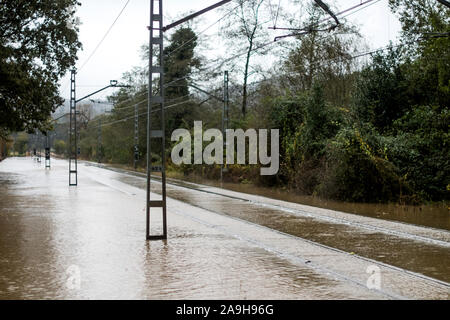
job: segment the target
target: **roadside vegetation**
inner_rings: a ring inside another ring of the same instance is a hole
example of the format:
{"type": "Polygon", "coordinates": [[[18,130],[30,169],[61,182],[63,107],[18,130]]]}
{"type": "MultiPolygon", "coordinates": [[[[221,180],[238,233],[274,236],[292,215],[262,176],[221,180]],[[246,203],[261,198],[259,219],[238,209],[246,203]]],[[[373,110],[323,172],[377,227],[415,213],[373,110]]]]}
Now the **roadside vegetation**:
{"type": "MultiPolygon", "coordinates": [[[[450,10],[435,1],[390,0],[390,9],[399,16],[403,28],[400,44],[368,53],[362,36],[356,27],[345,23],[330,32],[311,30],[286,46],[271,69],[260,68],[270,51],[251,51],[265,41],[268,30],[257,28],[264,10],[254,11],[261,1],[254,1],[254,7],[242,4],[241,14],[251,16],[247,25],[238,27],[239,16],[231,15],[224,25],[224,36],[231,52],[239,54],[242,47],[249,48],[240,58],[211,69],[206,67],[212,63],[198,53],[202,44],[193,27],[181,27],[171,34],[164,54],[166,58],[166,83],[173,84],[166,89],[167,106],[177,105],[167,110],[166,125],[169,143],[172,131],[178,128],[193,130],[194,121],[203,121],[205,128],[222,128],[222,103],[210,97],[222,95],[221,82],[214,81],[223,70],[230,70],[230,128],[280,129],[280,173],[272,177],[260,177],[258,167],[237,165],[230,166],[224,176],[225,181],[287,189],[302,194],[337,200],[357,202],[389,202],[416,204],[450,200],[450,110],[450,10]],[[212,94],[208,96],[192,88],[194,82],[212,94]],[[242,38],[242,33],[247,35],[239,49],[235,47],[236,37],[242,38]],[[250,82],[250,77],[256,74],[259,81],[250,82]]],[[[134,105],[139,105],[139,167],[145,167],[146,143],[146,69],[135,68],[124,75],[123,81],[132,86],[133,90],[123,89],[109,99],[114,106],[112,113],[94,117],[87,111],[80,124],[80,150],[82,159],[132,166],[134,162],[134,105]],[[99,145],[99,128],[101,128],[101,145],[99,145]]],[[[185,175],[197,175],[216,180],[220,178],[220,166],[185,165],[177,168],[169,163],[169,169],[185,175]]],[[[54,151],[62,155],[67,148],[67,123],[61,122],[55,126],[54,151]]],[[[327,16],[319,8],[312,6],[305,9],[308,14],[307,25],[313,25],[327,16]]],[[[15,149],[23,152],[26,148],[23,139],[16,141],[15,149]]],[[[143,57],[147,60],[148,48],[143,47],[143,57]]],[[[170,154],[172,144],[168,143],[166,153],[170,154]]]]}

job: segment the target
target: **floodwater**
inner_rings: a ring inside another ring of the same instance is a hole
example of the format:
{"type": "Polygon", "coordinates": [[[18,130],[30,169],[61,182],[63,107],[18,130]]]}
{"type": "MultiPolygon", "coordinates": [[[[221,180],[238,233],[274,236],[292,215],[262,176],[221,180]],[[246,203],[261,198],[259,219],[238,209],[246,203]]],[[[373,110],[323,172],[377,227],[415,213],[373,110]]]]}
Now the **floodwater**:
{"type": "MultiPolygon", "coordinates": [[[[145,196],[144,179],[80,164],[78,188],[68,187],[67,161],[53,160],[51,170],[45,170],[44,165],[36,163],[30,158],[13,158],[0,163],[0,299],[389,299],[397,296],[382,290],[376,291],[365,288],[365,269],[357,269],[368,261],[324,248],[320,248],[295,237],[290,238],[271,230],[277,230],[382,261],[448,282],[450,278],[449,247],[389,235],[363,231],[357,228],[330,223],[326,224],[255,204],[219,195],[176,186],[169,186],[169,197],[183,202],[169,202],[169,240],[165,242],[145,242],[145,196]],[[293,254],[305,255],[308,248],[312,248],[317,265],[313,268],[293,254]],[[343,271],[329,270],[343,261],[343,265],[356,280],[343,271]],[[272,242],[273,248],[260,244],[265,240],[272,242]],[[329,256],[331,266],[325,266],[329,256]],[[260,229],[259,224],[271,229],[260,229]]],[[[436,282],[386,267],[385,278],[390,272],[406,278],[389,291],[399,287],[400,298],[412,291],[425,298],[449,298],[448,284],[436,282]]],[[[389,285],[395,282],[386,280],[389,285]]]]}
{"type": "MultiPolygon", "coordinates": [[[[308,216],[304,217],[295,215],[285,211],[249,201],[241,200],[209,192],[207,189],[190,184],[183,188],[173,185],[168,186],[168,193],[170,197],[195,206],[241,219],[305,239],[388,264],[423,274],[443,281],[450,282],[450,242],[445,246],[402,238],[396,235],[364,230],[351,225],[331,223],[312,218],[308,216]]],[[[145,181],[123,176],[120,181],[131,184],[141,188],[145,188],[145,181]]],[[[159,193],[157,184],[152,189],[155,193],[159,193]]],[[[441,232],[449,238],[450,234],[445,231],[441,232]]]]}
{"type": "Polygon", "coordinates": [[[396,221],[423,226],[447,230],[450,230],[450,208],[444,204],[424,205],[415,206],[409,205],[391,204],[375,203],[371,204],[367,203],[351,203],[328,200],[317,197],[300,195],[283,190],[260,187],[250,184],[222,183],[206,179],[196,176],[176,176],[180,179],[195,183],[228,189],[238,192],[250,194],[255,194],[271,198],[322,208],[334,210],[387,220],[396,221]]]}

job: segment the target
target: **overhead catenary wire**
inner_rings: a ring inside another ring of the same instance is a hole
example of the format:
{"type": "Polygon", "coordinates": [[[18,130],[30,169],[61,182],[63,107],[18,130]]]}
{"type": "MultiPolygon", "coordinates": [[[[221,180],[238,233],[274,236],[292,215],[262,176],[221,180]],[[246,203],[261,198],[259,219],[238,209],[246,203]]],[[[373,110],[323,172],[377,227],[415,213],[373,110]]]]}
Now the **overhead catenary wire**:
{"type": "MultiPolygon", "coordinates": [[[[129,107],[123,108],[117,108],[113,110],[116,112],[122,112],[125,110],[127,110],[135,108],[135,106],[139,106],[143,104],[148,102],[148,98],[147,98],[135,103],[132,104],[134,105],[129,107]]],[[[186,95],[168,100],[167,103],[171,103],[181,99],[184,99],[190,96],[190,94],[189,94],[187,95],[186,95]]],[[[145,105],[146,108],[149,106],[145,105]]]]}
{"type": "Polygon", "coordinates": [[[79,73],[87,64],[92,58],[103,43],[123,13],[130,2],[132,0],[127,0],[127,1],[124,6],[121,10],[118,15],[113,22],[111,26],[110,26],[105,34],[92,52],[87,59],[78,70],[79,73]]]}
{"type": "MultiPolygon", "coordinates": [[[[130,2],[132,0],[127,0],[127,1],[122,9],[119,13],[119,14],[108,29],[104,36],[102,38],[93,51],[87,59],[78,70],[79,73],[87,64],[92,58],[100,47],[115,25],[123,13],[130,2]]],[[[68,83],[64,90],[61,92],[66,92],[70,85],[70,81],[68,81],[68,83]]]]}
{"type": "MultiPolygon", "coordinates": [[[[416,41],[409,41],[411,42],[402,43],[395,45],[390,45],[373,50],[364,52],[355,53],[354,55],[347,57],[343,57],[341,56],[334,58],[318,61],[311,63],[311,65],[319,65],[327,62],[334,61],[342,59],[348,60],[352,60],[356,59],[375,54],[380,52],[397,48],[416,43],[416,41]]],[[[257,81],[252,83],[251,85],[252,85],[265,81],[263,80],[261,81],[257,81]]]]}
{"type": "MultiPolygon", "coordinates": [[[[214,62],[210,64],[210,66],[203,68],[204,70],[209,69],[217,68],[224,64],[247,54],[249,53],[246,47],[239,52],[232,56],[224,60],[218,62],[214,62]]],[[[360,11],[382,0],[366,0],[366,1],[345,10],[336,14],[336,16],[341,15],[357,8],[363,5],[367,5],[367,6],[349,14],[343,17],[344,18],[350,15],[360,11]]],[[[276,41],[270,41],[261,44],[252,49],[251,52],[254,52],[264,48],[284,39],[285,38],[276,38],[276,41]]],[[[305,31],[314,27],[321,23],[325,22],[331,19],[333,17],[329,17],[316,24],[300,29],[294,29],[297,30],[303,30],[305,31]]],[[[172,81],[174,82],[183,80],[186,78],[182,78],[172,81]]],[[[274,28],[276,29],[288,29],[286,28],[274,28]]],[[[266,23],[268,22],[263,22],[266,23]]]]}
{"type": "MultiPolygon", "coordinates": [[[[212,24],[206,28],[194,37],[183,43],[172,51],[172,52],[168,54],[166,58],[170,57],[173,54],[181,49],[189,43],[193,41],[200,35],[204,33],[218,23],[230,15],[235,10],[241,6],[239,4],[225,14],[225,15],[218,19],[212,24]]],[[[130,1],[128,0],[124,7],[121,11],[111,27],[109,29],[97,47],[88,59],[79,70],[81,70],[87,63],[90,60],[106,37],[123,12],[130,1]]],[[[168,85],[181,81],[186,79],[190,77],[190,74],[189,76],[177,79],[165,84],[168,85]]],[[[258,25],[262,25],[270,21],[266,21],[258,25]]],[[[261,48],[261,47],[255,48],[252,52],[261,48]]],[[[127,100],[129,101],[133,100],[133,97],[127,100]]],[[[245,3],[249,0],[244,0],[245,3]]],[[[142,93],[143,96],[147,93],[142,93]]],[[[123,101],[119,103],[126,103],[123,101]]]]}
{"type": "MultiPolygon", "coordinates": [[[[131,119],[135,119],[135,116],[131,116],[126,118],[121,119],[108,123],[102,124],[102,127],[107,126],[113,125],[119,123],[125,122],[131,119]]],[[[164,107],[164,111],[165,110],[178,106],[191,102],[195,102],[194,101],[190,99],[185,101],[177,103],[164,107]]],[[[139,117],[146,115],[148,115],[148,110],[147,112],[141,113],[140,112],[139,117]]],[[[162,110],[153,110],[149,112],[152,113],[160,112],[162,110]]]]}
{"type": "MultiPolygon", "coordinates": [[[[202,35],[203,34],[211,28],[220,22],[233,13],[233,11],[234,11],[240,7],[240,4],[229,11],[223,16],[215,21],[214,23],[210,25],[206,28],[187,41],[183,43],[172,51],[165,57],[166,59],[181,49],[185,46],[198,38],[198,36],[202,35]]],[[[249,0],[245,0],[247,1],[249,0]]]]}
{"type": "MultiPolygon", "coordinates": [[[[350,57],[338,57],[331,59],[324,60],[313,63],[314,65],[321,64],[326,62],[335,61],[341,59],[351,60],[355,59],[374,54],[375,53],[403,46],[410,43],[403,43],[396,45],[391,45],[373,50],[365,52],[356,53],[356,54],[350,57]]],[[[126,121],[134,118],[134,116],[130,116],[125,118],[116,120],[110,123],[103,124],[105,126],[110,125],[126,121]]],[[[165,109],[167,109],[184,104],[188,102],[194,102],[191,98],[189,100],[174,104],[166,107],[165,109]]],[[[133,108],[137,105],[143,104],[143,103],[148,101],[148,99],[146,99],[134,104],[133,108]]],[[[254,85],[265,81],[266,79],[258,81],[253,82],[249,85],[254,85]]],[[[189,95],[181,97],[179,97],[169,101],[171,101],[188,97],[189,95]]],[[[158,112],[160,110],[154,110],[150,113],[158,112]]],[[[142,115],[148,114],[147,111],[146,113],[142,113],[142,115]]],[[[120,111],[124,109],[118,109],[120,111]]]]}
{"type": "Polygon", "coordinates": [[[270,11],[273,21],[274,28],[276,28],[276,26],[278,18],[281,5],[281,0],[279,0],[278,5],[277,13],[275,14],[274,14],[271,1],[269,0],[269,7],[270,11]]]}
{"type": "MultiPolygon", "coordinates": [[[[168,57],[169,57],[189,43],[195,40],[197,36],[202,34],[222,20],[228,16],[235,10],[240,6],[238,5],[225,14],[225,15],[218,19],[212,24],[202,31],[197,35],[182,44],[170,53],[169,53],[168,57]]],[[[83,65],[80,69],[86,64],[93,55],[104,40],[127,6],[130,0],[128,0],[116,19],[115,20],[112,25],[90,57],[83,65]]],[[[374,4],[382,0],[368,0],[355,6],[345,10],[335,15],[341,15],[356,8],[370,3],[374,1],[376,2],[371,4],[374,4]]],[[[242,54],[237,54],[221,62],[213,63],[219,66],[225,63],[233,60],[247,53],[247,50],[244,50],[242,54]]],[[[271,44],[271,41],[258,46],[251,51],[252,52],[259,50],[271,44]]],[[[281,4],[280,0],[279,2],[276,20],[277,18],[280,10],[281,4]]],[[[186,79],[187,77],[183,78],[177,79],[173,81],[175,82],[180,81],[186,79]]],[[[279,28],[275,27],[272,29],[278,29],[287,30],[290,28],[279,28]]],[[[353,14],[357,12],[366,8],[366,7],[360,9],[348,15],[353,14]]],[[[323,21],[327,21],[332,18],[330,17],[323,21]]],[[[276,39],[277,41],[282,39],[276,39]]],[[[349,15],[342,17],[344,18],[349,15]]],[[[289,30],[294,30],[293,28],[289,30]]]]}
{"type": "MultiPolygon", "coordinates": [[[[214,62],[207,66],[202,70],[210,69],[214,67],[218,67],[224,64],[240,57],[248,53],[248,49],[243,49],[241,53],[238,53],[222,61],[214,62]]],[[[336,14],[337,15],[341,15],[362,6],[367,5],[367,6],[360,9],[347,15],[348,16],[366,8],[382,0],[368,0],[336,14]]],[[[203,33],[210,28],[225,18],[240,6],[236,6],[225,15],[216,21],[211,25],[207,28],[200,33],[203,33]]],[[[254,52],[270,45],[275,42],[271,41],[257,46],[250,51],[254,52]]],[[[188,76],[172,80],[171,82],[165,84],[165,88],[179,81],[185,80],[191,77],[189,74],[188,76]]],[[[119,106],[136,99],[136,96],[128,99],[124,101],[120,101],[115,107],[119,106]]],[[[179,50],[184,46],[190,41],[196,38],[192,38],[178,47],[170,53],[172,54],[179,50]]],[[[148,93],[144,92],[137,96],[143,96],[148,93]]],[[[325,21],[332,19],[329,17],[323,21],[325,21]]],[[[261,25],[268,22],[264,22],[259,25],[261,25]]],[[[128,108],[135,108],[133,106],[128,108]]],[[[276,29],[281,29],[280,27],[276,29]]]]}
{"type": "MultiPolygon", "coordinates": [[[[361,6],[367,4],[371,5],[370,2],[374,4],[382,0],[369,0],[362,2],[356,6],[347,9],[337,14],[337,15],[341,15],[361,6]]],[[[246,48],[242,53],[236,54],[229,58],[219,62],[214,62],[211,64],[221,65],[228,62],[238,58],[243,55],[248,53],[246,48]]],[[[210,28],[228,16],[234,10],[240,6],[237,6],[230,11],[225,15],[216,21],[211,25],[199,34],[206,32],[210,28]]],[[[251,52],[259,50],[274,43],[273,41],[269,41],[271,42],[264,43],[252,49],[251,52]]],[[[173,80],[170,82],[165,84],[165,87],[177,82],[183,80],[187,79],[191,77],[191,75],[173,80]]],[[[136,99],[136,96],[128,99],[124,101],[119,102],[115,107],[122,105],[135,99],[136,99]]],[[[170,53],[172,54],[186,45],[189,41],[193,41],[192,39],[187,42],[185,42],[178,47],[170,53]]],[[[361,8],[355,12],[349,14],[353,14],[368,7],[368,6],[361,8]]],[[[148,101],[147,99],[137,103],[141,104],[148,101]]],[[[134,108],[135,103],[134,105],[129,107],[125,109],[134,108]]],[[[139,95],[143,95],[141,96],[148,94],[144,92],[139,95]]],[[[126,108],[119,108],[116,110],[123,110],[126,108]]],[[[332,19],[329,17],[327,20],[332,19]]]]}
{"type": "MultiPolygon", "coordinates": [[[[321,30],[313,30],[319,27],[323,23],[328,21],[332,19],[331,16],[302,28],[281,28],[277,27],[271,28],[268,29],[281,30],[298,31],[288,35],[276,37],[275,40],[276,41],[286,38],[291,37],[304,35],[314,31],[330,31],[336,28],[339,25],[335,25],[321,30]]],[[[334,15],[336,16],[340,16],[348,12],[348,14],[340,18],[343,19],[369,7],[370,6],[376,4],[382,0],[366,0],[366,1],[351,7],[340,12],[334,15]],[[356,9],[358,10],[351,12],[349,12],[356,9]]]]}
{"type": "Polygon", "coordinates": [[[276,23],[277,24],[280,11],[281,7],[281,0],[279,0],[278,7],[275,19],[274,26],[275,27],[276,27],[276,23]]]}
{"type": "MultiPolygon", "coordinates": [[[[400,44],[393,46],[389,46],[381,48],[367,52],[357,53],[356,55],[346,58],[347,60],[351,60],[370,55],[393,48],[405,45],[407,44],[400,44]]],[[[102,127],[124,122],[135,118],[135,116],[130,116],[125,118],[119,119],[112,122],[103,124],[102,127]]],[[[164,108],[164,110],[191,102],[195,102],[191,99],[188,100],[184,101],[170,105],[164,108]]],[[[323,60],[325,61],[319,61],[315,64],[338,60],[343,57],[338,57],[338,58],[323,60]]],[[[266,81],[266,79],[254,82],[249,85],[254,85],[266,81]]],[[[139,102],[134,105],[133,108],[136,106],[148,101],[147,99],[139,102]]],[[[149,112],[143,112],[139,116],[147,115],[149,112]]],[[[153,113],[160,111],[161,110],[154,110],[150,112],[153,113]]],[[[176,98],[179,99],[184,98],[187,96],[176,98]]]]}
{"type": "MultiPolygon", "coordinates": [[[[166,56],[169,57],[173,54],[181,49],[188,44],[196,39],[200,35],[204,33],[208,30],[231,14],[235,10],[241,5],[238,5],[232,9],[223,16],[217,20],[194,37],[183,43],[166,56]]],[[[369,6],[378,2],[382,0],[366,0],[366,1],[345,10],[336,14],[338,16],[348,12],[364,5],[369,4],[369,6]],[[374,3],[370,3],[374,1],[374,3]]],[[[211,64],[216,64],[219,66],[223,64],[238,58],[247,53],[247,49],[243,49],[242,55],[239,53],[221,62],[215,63],[214,62],[211,64]]],[[[273,42],[271,41],[258,46],[250,51],[253,52],[259,50],[263,48],[272,44],[273,42]]],[[[310,26],[302,29],[279,28],[277,27],[271,28],[277,30],[305,30],[313,26],[310,26]]],[[[367,8],[368,6],[362,8],[341,18],[344,18],[350,15],[358,12],[367,8]]],[[[189,77],[184,77],[172,81],[172,83],[187,79],[189,77]]],[[[128,1],[115,21],[117,21],[121,14],[129,3],[128,1]]],[[[331,19],[331,16],[319,22],[318,24],[322,23],[331,19]]],[[[278,17],[281,5],[281,1],[279,3],[276,20],[278,17]]],[[[276,41],[282,40],[279,37],[276,41]]],[[[261,25],[267,23],[267,22],[259,24],[261,25]]],[[[203,68],[206,69],[212,69],[210,68],[203,68]]]]}
{"type": "MultiPolygon", "coordinates": [[[[132,113],[128,114],[130,115],[127,115],[123,118],[114,120],[113,122],[116,123],[125,121],[130,119],[134,117],[135,116],[131,117],[132,113]]],[[[145,100],[142,100],[133,104],[132,108],[135,108],[136,106],[140,106],[148,102],[148,99],[143,99],[145,100]]],[[[170,103],[180,99],[185,99],[191,96],[189,95],[184,95],[186,96],[178,97],[167,101],[170,103]]],[[[120,112],[126,109],[131,109],[129,108],[122,108],[120,109],[116,109],[117,112],[120,112]]],[[[174,105],[179,105],[178,102],[167,107],[165,108],[176,106],[174,105]]],[[[147,110],[147,105],[145,105],[146,108],[143,110],[147,110]]],[[[185,103],[185,102],[186,101],[182,102],[185,103]]],[[[160,110],[155,110],[158,111],[160,110]]]]}
{"type": "MultiPolygon", "coordinates": [[[[398,47],[403,46],[409,44],[407,43],[402,43],[404,44],[400,44],[392,46],[392,45],[365,52],[356,53],[356,54],[350,57],[346,57],[345,59],[347,60],[351,60],[355,59],[374,54],[375,53],[398,47]]],[[[341,59],[344,59],[344,57],[336,57],[338,58],[329,59],[315,62],[314,65],[320,64],[341,59]]],[[[113,123],[119,123],[133,118],[135,117],[127,117],[129,118],[125,118],[114,121],[113,123]]],[[[166,107],[167,108],[177,106],[181,104],[187,103],[187,101],[185,102],[177,103],[173,105],[166,107]]],[[[265,81],[265,78],[264,80],[252,82],[250,85],[254,85],[265,81]]],[[[144,100],[134,105],[141,104],[148,101],[147,99],[144,100]]],[[[184,98],[188,96],[183,96],[185,97],[180,97],[173,100],[184,98]]],[[[154,110],[156,111],[151,111],[153,112],[151,113],[156,112],[160,110],[154,110]]],[[[190,100],[188,100],[192,102],[194,101],[190,100]]],[[[104,125],[108,125],[108,122],[107,124],[104,125]]]]}
{"type": "MultiPolygon", "coordinates": [[[[311,63],[311,65],[319,65],[327,62],[339,60],[339,59],[352,60],[356,59],[375,54],[376,53],[384,51],[409,45],[417,43],[416,39],[412,41],[410,41],[394,45],[389,45],[372,50],[368,51],[354,53],[354,55],[345,57],[341,56],[324,60],[322,60],[311,63]]],[[[253,86],[268,80],[269,79],[263,79],[261,80],[255,81],[249,84],[249,86],[253,86]]],[[[327,36],[323,38],[326,38],[330,36],[327,36]]]]}
{"type": "MultiPolygon", "coordinates": [[[[212,24],[198,34],[182,44],[169,53],[166,58],[170,57],[173,54],[182,48],[189,43],[193,41],[198,38],[198,36],[204,33],[209,29],[227,17],[231,14],[243,4],[250,0],[243,0],[242,4],[240,4],[229,11],[223,16],[217,20],[212,24]]],[[[189,76],[188,77],[184,77],[182,78],[176,79],[169,83],[167,84],[175,83],[175,82],[187,79],[189,76]]],[[[271,21],[269,20],[258,24],[257,26],[261,26],[271,21]]],[[[202,68],[205,69],[207,68],[202,68]]]]}
{"type": "MultiPolygon", "coordinates": [[[[355,9],[359,8],[359,9],[348,14],[340,18],[345,18],[360,11],[365,9],[370,6],[381,1],[382,0],[367,0],[365,1],[360,3],[336,14],[336,16],[339,16],[355,9]],[[366,7],[360,8],[365,5],[367,5],[366,7]]],[[[278,30],[299,31],[306,31],[312,29],[325,22],[329,21],[332,17],[328,17],[318,22],[305,27],[299,28],[276,27],[268,28],[270,29],[278,30]]]]}
{"type": "MultiPolygon", "coordinates": [[[[231,14],[234,10],[235,10],[240,6],[236,6],[226,14],[208,27],[199,33],[199,34],[185,42],[176,48],[171,52],[168,54],[166,58],[171,56],[173,54],[181,49],[189,43],[193,41],[197,38],[197,36],[204,33],[208,30],[231,14]]],[[[80,71],[89,61],[98,49],[109,33],[114,25],[120,17],[123,12],[131,0],[128,0],[127,2],[111,26],[94,51],[79,70],[77,71],[80,71]]],[[[120,104],[122,104],[132,100],[136,97],[131,97],[131,98],[124,101],[121,101],[120,104]]],[[[145,92],[139,95],[143,96],[148,94],[145,92]]],[[[175,82],[180,81],[185,79],[176,79],[175,82]]],[[[67,86],[66,88],[64,91],[67,91],[67,86]]],[[[249,0],[244,0],[247,1],[249,0]]]]}
{"type": "Polygon", "coordinates": [[[374,5],[382,1],[383,0],[368,0],[354,7],[348,9],[340,13],[341,14],[347,13],[349,11],[359,8],[359,9],[349,13],[341,18],[343,18],[343,19],[349,16],[357,13],[368,8],[369,7],[374,5]],[[365,7],[362,7],[363,6],[365,7]]]}

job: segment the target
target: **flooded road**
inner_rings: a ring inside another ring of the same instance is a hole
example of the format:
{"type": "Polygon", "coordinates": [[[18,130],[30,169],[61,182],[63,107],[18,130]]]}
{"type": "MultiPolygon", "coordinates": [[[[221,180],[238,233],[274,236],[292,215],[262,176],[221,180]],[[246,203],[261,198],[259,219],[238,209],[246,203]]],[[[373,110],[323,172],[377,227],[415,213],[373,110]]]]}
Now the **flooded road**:
{"type": "MultiPolygon", "coordinates": [[[[403,238],[389,232],[377,232],[378,230],[366,229],[346,223],[334,223],[315,218],[310,215],[295,214],[295,210],[287,210],[258,203],[243,201],[239,201],[218,195],[212,194],[205,195],[200,192],[194,193],[190,190],[172,188],[168,188],[170,197],[201,208],[222,213],[274,229],[288,234],[306,239],[348,252],[426,275],[443,281],[450,282],[450,246],[443,242],[430,239],[423,239],[426,241],[416,241],[414,236],[406,234],[403,238]]],[[[397,230],[401,231],[403,226],[399,225],[397,230]]]]}
{"type": "MultiPolygon", "coordinates": [[[[201,185],[179,181],[174,181],[168,188],[168,193],[170,197],[201,208],[224,214],[251,222],[295,236],[388,264],[423,274],[450,283],[450,233],[445,230],[440,230],[429,228],[421,228],[403,224],[385,222],[386,227],[371,224],[375,219],[368,219],[342,214],[344,218],[311,213],[309,207],[288,205],[280,200],[276,205],[271,205],[267,200],[261,197],[252,200],[248,195],[232,192],[224,192],[216,188],[212,188],[201,185]]],[[[147,182],[128,176],[119,176],[118,180],[143,189],[147,182]]],[[[153,191],[157,192],[158,186],[153,191]]]]}
{"type": "Polygon", "coordinates": [[[409,299],[449,299],[449,265],[450,245],[448,232],[405,225],[398,230],[398,225],[382,224],[326,212],[318,212],[322,219],[300,214],[298,205],[273,202],[264,199],[191,184],[185,186],[169,185],[168,192],[169,241],[149,243],[145,241],[145,180],[139,177],[81,164],[79,170],[79,187],[68,188],[67,161],[53,159],[51,171],[29,158],[7,160],[0,163],[0,299],[409,299]],[[380,269],[381,287],[373,289],[366,287],[371,274],[367,272],[371,266],[380,269]],[[349,224],[342,224],[344,217],[349,224]]]}
{"type": "Polygon", "coordinates": [[[299,195],[289,191],[264,187],[260,187],[250,184],[222,183],[206,179],[196,176],[185,177],[178,174],[173,174],[181,180],[188,181],[195,184],[207,185],[213,187],[222,188],[241,193],[252,194],[285,201],[349,213],[375,218],[394,221],[440,229],[450,230],[450,209],[445,204],[425,205],[415,206],[407,205],[376,203],[372,204],[366,203],[354,203],[342,202],[324,199],[318,197],[299,195]]]}

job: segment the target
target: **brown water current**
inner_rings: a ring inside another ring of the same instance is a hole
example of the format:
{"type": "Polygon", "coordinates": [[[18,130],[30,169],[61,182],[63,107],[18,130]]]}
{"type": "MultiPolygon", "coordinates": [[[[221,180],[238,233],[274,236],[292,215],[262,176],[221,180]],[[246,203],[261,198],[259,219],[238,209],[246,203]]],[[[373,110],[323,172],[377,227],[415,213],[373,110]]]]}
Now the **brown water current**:
{"type": "Polygon", "coordinates": [[[300,195],[285,190],[274,188],[260,187],[250,184],[224,183],[206,179],[196,176],[190,176],[186,177],[175,174],[174,176],[189,182],[222,188],[248,194],[255,194],[271,198],[307,205],[350,213],[381,219],[401,222],[446,230],[450,230],[450,208],[446,204],[423,205],[416,206],[395,204],[373,203],[354,203],[334,201],[311,196],[300,195]]]}
{"type": "MultiPolygon", "coordinates": [[[[246,201],[241,201],[220,195],[202,192],[202,186],[196,190],[195,185],[186,184],[187,189],[168,185],[168,196],[186,203],[205,209],[235,217],[292,235],[351,253],[426,275],[443,281],[450,282],[450,248],[446,247],[403,238],[398,236],[379,232],[363,230],[357,227],[341,224],[331,223],[308,217],[303,217],[279,210],[267,207],[246,201]]],[[[120,176],[119,180],[126,183],[132,184],[140,188],[145,188],[145,181],[124,176],[120,176]]],[[[157,194],[159,185],[155,184],[152,190],[157,194]]],[[[444,219],[439,214],[439,220],[444,219]]]]}
{"type": "Polygon", "coordinates": [[[265,250],[187,218],[175,215],[170,222],[170,241],[149,243],[144,240],[145,231],[144,196],[121,191],[119,186],[101,184],[89,178],[89,174],[80,174],[80,185],[76,188],[68,188],[67,161],[54,161],[52,169],[47,171],[40,165],[28,159],[8,159],[0,164],[0,299],[386,299],[384,296],[361,287],[352,285],[317,272],[308,267],[295,264],[265,250]]]}

